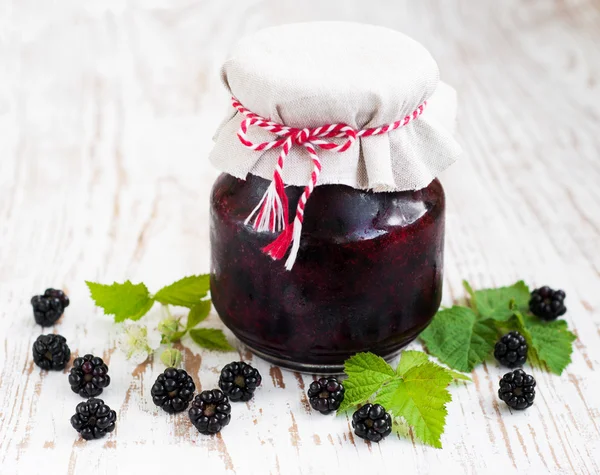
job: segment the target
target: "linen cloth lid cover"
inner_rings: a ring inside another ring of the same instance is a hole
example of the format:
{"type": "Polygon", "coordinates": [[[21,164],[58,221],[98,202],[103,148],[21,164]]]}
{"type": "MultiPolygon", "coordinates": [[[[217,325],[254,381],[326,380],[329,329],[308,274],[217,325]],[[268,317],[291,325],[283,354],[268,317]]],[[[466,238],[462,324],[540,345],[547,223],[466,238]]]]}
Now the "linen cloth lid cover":
{"type": "MultiPolygon", "coordinates": [[[[316,149],[323,167],[316,185],[341,184],[364,190],[385,191],[417,190],[425,187],[458,158],[462,150],[452,135],[455,121],[456,101],[454,90],[440,81],[436,62],[422,45],[404,34],[384,27],[347,22],[316,22],[291,24],[264,29],[242,39],[222,67],[221,75],[226,88],[243,106],[261,117],[290,127],[313,128],[329,124],[347,124],[357,131],[389,124],[409,116],[427,100],[422,115],[405,126],[384,134],[358,137],[353,145],[343,152],[316,149]]],[[[244,180],[249,173],[271,180],[281,150],[277,148],[259,151],[246,148],[236,135],[245,116],[230,107],[227,117],[217,131],[210,160],[217,169],[244,180]]],[[[288,185],[306,186],[314,167],[304,147],[294,144],[287,155],[282,173],[283,182],[288,185]]],[[[248,127],[248,137],[253,143],[268,142],[278,138],[267,130],[259,127],[248,127]]]]}

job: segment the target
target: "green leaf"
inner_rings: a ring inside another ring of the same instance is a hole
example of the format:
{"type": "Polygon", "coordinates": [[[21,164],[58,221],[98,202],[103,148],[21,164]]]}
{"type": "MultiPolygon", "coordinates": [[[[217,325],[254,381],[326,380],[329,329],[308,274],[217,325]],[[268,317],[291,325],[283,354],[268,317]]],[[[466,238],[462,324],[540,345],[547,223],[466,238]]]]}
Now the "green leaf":
{"type": "Polygon", "coordinates": [[[182,340],[180,339],[187,333],[187,329],[182,331],[178,331],[173,333],[169,335],[164,335],[166,339],[167,342],[169,342],[173,343],[182,340]]]}
{"type": "Polygon", "coordinates": [[[376,396],[373,401],[373,402],[381,405],[387,408],[389,407],[393,394],[397,391],[401,384],[403,384],[403,380],[399,378],[387,382],[378,392],[376,396]]]}
{"type": "MultiPolygon", "coordinates": [[[[409,369],[415,366],[418,366],[430,360],[428,356],[425,352],[410,350],[406,350],[402,352],[400,361],[396,370],[398,375],[402,375],[409,369]]],[[[456,380],[472,381],[467,375],[466,375],[442,366],[438,365],[456,380]]]]}
{"type": "Polygon", "coordinates": [[[363,383],[353,378],[349,378],[344,381],[343,382],[345,390],[345,395],[338,411],[338,413],[342,413],[353,407],[364,404],[366,402],[379,390],[383,383],[374,381],[370,383],[361,384],[363,383]]]}
{"type": "Polygon", "coordinates": [[[203,321],[207,318],[210,312],[211,306],[211,300],[203,300],[198,303],[192,307],[188,315],[186,328],[189,329],[193,328],[203,321]]]}
{"type": "Polygon", "coordinates": [[[114,322],[122,322],[127,319],[138,320],[148,312],[155,302],[150,296],[148,289],[143,283],[133,284],[128,280],[122,284],[114,283],[111,285],[107,285],[86,281],[88,287],[92,298],[97,306],[101,307],[106,315],[114,315],[114,322]]]}
{"type": "Polygon", "coordinates": [[[446,405],[451,400],[451,396],[446,388],[452,380],[452,376],[447,373],[445,369],[431,362],[427,362],[418,366],[410,368],[406,373],[389,399],[387,409],[395,416],[403,417],[414,430],[415,436],[425,443],[437,448],[441,448],[441,435],[444,431],[447,412],[446,405]]]}
{"type": "Polygon", "coordinates": [[[191,308],[195,305],[207,295],[210,288],[208,274],[200,275],[186,277],[178,281],[159,290],[153,298],[160,303],[175,305],[191,308]]]}
{"type": "Polygon", "coordinates": [[[491,321],[479,321],[476,314],[469,308],[455,306],[438,312],[429,326],[421,333],[420,337],[427,347],[428,351],[442,362],[454,369],[464,372],[471,372],[474,367],[486,359],[493,350],[497,336],[497,332],[491,321]]]}
{"type": "Polygon", "coordinates": [[[359,353],[345,361],[344,366],[346,374],[350,377],[354,376],[367,381],[380,381],[382,382],[396,375],[392,367],[381,357],[369,352],[365,352],[363,353],[359,353]]]}
{"type": "Polygon", "coordinates": [[[471,296],[471,305],[480,315],[484,319],[492,319],[498,321],[507,321],[514,315],[515,311],[527,311],[530,297],[530,290],[524,282],[520,281],[511,286],[492,289],[486,289],[474,291],[467,281],[463,281],[464,287],[471,296]]]}
{"type": "Polygon", "coordinates": [[[234,348],[230,345],[222,331],[217,329],[203,328],[198,329],[189,330],[190,336],[195,343],[204,348],[221,351],[234,351],[234,348]]]}
{"type": "Polygon", "coordinates": [[[426,353],[419,351],[410,350],[406,350],[401,353],[401,358],[397,367],[396,373],[401,375],[405,373],[406,371],[412,367],[417,366],[425,362],[429,361],[429,357],[426,353]]]}
{"type": "Polygon", "coordinates": [[[473,380],[468,376],[462,373],[455,371],[447,369],[446,368],[447,373],[455,380],[469,381],[469,382],[473,380]]]}
{"type": "MultiPolygon", "coordinates": [[[[152,298],[149,298],[144,305],[139,308],[139,311],[126,318],[135,321],[139,320],[145,315],[146,315],[153,306],[155,302],[152,298]]],[[[115,316],[115,322],[116,322],[120,321],[115,316]]]]}
{"type": "Polygon", "coordinates": [[[345,372],[348,376],[348,379],[344,381],[345,392],[345,396],[338,412],[342,412],[353,406],[364,403],[374,394],[380,389],[383,383],[394,377],[395,373],[392,367],[382,358],[371,353],[359,353],[345,361],[345,372]]]}
{"type": "Polygon", "coordinates": [[[567,322],[563,320],[556,320],[548,322],[543,321],[535,317],[518,313],[517,317],[520,324],[520,329],[527,340],[529,345],[535,352],[535,356],[546,364],[549,370],[556,374],[560,375],[566,367],[571,361],[571,355],[573,351],[573,343],[578,337],[568,330],[567,322]]]}

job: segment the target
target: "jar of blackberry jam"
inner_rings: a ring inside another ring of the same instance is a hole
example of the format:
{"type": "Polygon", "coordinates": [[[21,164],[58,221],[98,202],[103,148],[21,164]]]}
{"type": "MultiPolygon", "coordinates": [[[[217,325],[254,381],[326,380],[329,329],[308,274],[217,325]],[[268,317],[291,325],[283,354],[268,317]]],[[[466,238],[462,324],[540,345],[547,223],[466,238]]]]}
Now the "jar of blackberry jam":
{"type": "Polygon", "coordinates": [[[461,150],[451,135],[455,112],[454,90],[439,82],[438,66],[422,45],[393,30],[367,25],[325,22],[287,25],[263,30],[241,41],[223,66],[222,78],[232,98],[232,109],[217,133],[210,161],[222,171],[211,192],[211,293],[214,306],[226,326],[257,355],[287,368],[314,373],[341,372],[345,360],[358,352],[370,351],[389,359],[394,356],[429,324],[440,304],[442,294],[445,209],[445,195],[437,176],[457,158],[461,150]]]}

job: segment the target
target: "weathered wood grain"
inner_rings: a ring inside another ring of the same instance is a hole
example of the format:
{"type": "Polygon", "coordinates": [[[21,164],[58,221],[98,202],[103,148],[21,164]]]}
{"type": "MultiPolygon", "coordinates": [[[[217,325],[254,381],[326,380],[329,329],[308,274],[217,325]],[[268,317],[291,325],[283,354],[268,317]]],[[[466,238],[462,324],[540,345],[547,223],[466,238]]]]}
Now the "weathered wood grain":
{"type": "Polygon", "coordinates": [[[356,473],[372,465],[378,473],[600,473],[600,322],[600,46],[600,4],[597,0],[495,1],[426,0],[318,1],[67,0],[48,2],[2,0],[0,4],[0,473],[158,473],[175,464],[211,473],[263,474],[356,473]],[[353,437],[347,418],[323,417],[310,411],[304,392],[312,377],[275,368],[239,347],[239,355],[198,351],[189,340],[184,363],[202,389],[215,387],[220,366],[239,356],[259,367],[265,382],[254,401],[234,407],[233,423],[216,438],[200,437],[184,415],[168,416],[157,411],[149,396],[151,383],[164,366],[157,361],[133,368],[115,348],[111,322],[94,309],[83,280],[143,280],[153,289],[187,274],[208,271],[208,193],[217,173],[206,163],[212,134],[228,103],[216,72],[231,45],[245,33],[273,24],[316,19],[358,20],[399,28],[424,43],[438,60],[444,79],[458,89],[461,107],[458,133],[465,150],[464,159],[442,176],[448,199],[447,250],[444,303],[462,296],[461,280],[466,278],[475,286],[506,284],[522,278],[534,285],[548,284],[564,288],[568,295],[568,323],[578,334],[572,364],[560,378],[534,369],[539,389],[535,406],[521,414],[511,414],[494,395],[501,369],[490,363],[475,370],[472,383],[454,386],[442,451],[420,445],[411,434],[373,446],[353,437]],[[69,390],[65,373],[42,373],[32,362],[29,349],[40,331],[31,318],[29,297],[53,284],[68,291],[73,303],[55,330],[66,336],[75,355],[93,351],[109,361],[112,383],[102,397],[120,413],[116,431],[105,440],[88,443],[79,440],[68,421],[80,399],[69,390]]]}

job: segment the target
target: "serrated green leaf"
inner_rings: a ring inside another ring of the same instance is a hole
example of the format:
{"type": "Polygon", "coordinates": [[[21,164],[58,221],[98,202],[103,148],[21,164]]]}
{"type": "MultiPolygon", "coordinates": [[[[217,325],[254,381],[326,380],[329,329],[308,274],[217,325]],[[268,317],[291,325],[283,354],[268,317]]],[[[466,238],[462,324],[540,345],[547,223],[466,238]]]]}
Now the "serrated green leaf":
{"type": "Polygon", "coordinates": [[[556,374],[560,375],[566,367],[571,361],[571,356],[573,349],[573,343],[576,339],[576,335],[569,331],[567,322],[563,320],[556,320],[548,322],[543,321],[533,316],[518,313],[517,316],[519,323],[521,333],[526,337],[529,347],[534,351],[537,358],[545,363],[549,370],[556,374]]]}
{"type": "Polygon", "coordinates": [[[459,380],[472,382],[472,379],[470,377],[462,373],[455,371],[447,369],[447,373],[455,380],[459,381],[459,380]]]}
{"type": "Polygon", "coordinates": [[[186,327],[188,329],[194,328],[196,326],[207,318],[210,312],[211,306],[211,300],[203,300],[198,303],[192,307],[188,315],[186,327]]]}
{"type": "Polygon", "coordinates": [[[395,416],[399,416],[405,419],[413,428],[415,436],[425,443],[437,448],[441,448],[440,436],[444,431],[447,412],[446,405],[451,400],[451,396],[447,389],[448,384],[452,381],[452,377],[447,373],[445,369],[431,362],[427,362],[418,366],[409,368],[389,398],[387,409],[395,416]]]}
{"type": "MultiPolygon", "coordinates": [[[[135,321],[140,320],[143,316],[147,314],[148,312],[153,306],[155,302],[152,298],[149,298],[145,304],[141,307],[140,307],[138,312],[126,318],[135,321]]],[[[116,315],[115,317],[115,322],[119,322],[121,320],[117,320],[116,315]]]]}
{"type": "Polygon", "coordinates": [[[440,361],[454,369],[464,372],[471,372],[475,366],[485,360],[493,350],[497,336],[497,332],[492,322],[478,320],[477,315],[469,308],[456,306],[438,312],[429,326],[421,333],[420,337],[425,344],[429,353],[437,357],[440,361]]]}
{"type": "Polygon", "coordinates": [[[412,350],[406,350],[401,353],[401,358],[398,365],[396,369],[396,373],[400,375],[404,374],[406,371],[412,367],[417,366],[429,360],[428,355],[424,352],[412,350]]]}
{"type": "Polygon", "coordinates": [[[185,277],[161,289],[155,294],[154,299],[160,303],[181,306],[191,308],[202,300],[208,293],[210,289],[209,278],[208,274],[185,277]]]}
{"type": "Polygon", "coordinates": [[[390,404],[392,396],[401,384],[403,379],[398,378],[388,382],[378,391],[376,396],[373,401],[373,403],[380,404],[386,408],[388,408],[390,404]]]}
{"type": "Polygon", "coordinates": [[[92,298],[97,306],[101,307],[106,315],[114,315],[114,322],[122,322],[127,319],[138,320],[148,312],[154,303],[147,288],[143,283],[133,284],[129,281],[120,284],[115,282],[111,285],[102,284],[86,281],[88,287],[92,298]]]}
{"type": "Polygon", "coordinates": [[[381,388],[382,384],[395,376],[393,368],[382,358],[371,353],[358,353],[346,361],[344,365],[348,379],[344,381],[345,393],[344,399],[338,412],[342,412],[353,406],[364,403],[375,393],[381,388]]]}
{"type": "Polygon", "coordinates": [[[359,376],[365,380],[384,381],[394,376],[395,373],[392,367],[381,357],[369,352],[362,352],[364,353],[359,353],[346,360],[344,364],[345,372],[349,377],[354,376],[359,376]]]}
{"type": "Polygon", "coordinates": [[[195,343],[204,348],[221,351],[234,351],[234,348],[230,345],[222,331],[217,329],[202,328],[198,329],[189,330],[190,336],[195,343]]]}
{"type": "Polygon", "coordinates": [[[515,311],[527,311],[530,297],[530,290],[524,282],[520,281],[511,286],[473,291],[468,282],[463,281],[463,285],[471,297],[471,305],[474,309],[484,319],[492,319],[498,321],[507,321],[513,316],[515,311]]]}
{"type": "MultiPolygon", "coordinates": [[[[402,352],[400,361],[396,370],[397,375],[402,375],[409,369],[415,366],[418,366],[425,362],[430,361],[428,356],[425,352],[410,350],[406,350],[402,352]]],[[[439,365],[436,365],[443,369],[456,380],[471,381],[471,378],[464,374],[439,365]]],[[[433,362],[431,363],[435,364],[437,363],[433,362]]],[[[385,389],[385,387],[381,390],[385,389]]]]}
{"type": "Polygon", "coordinates": [[[367,383],[356,378],[349,378],[344,381],[343,382],[345,390],[345,395],[338,411],[338,413],[342,413],[355,406],[363,404],[366,402],[379,390],[383,383],[383,381],[374,381],[367,383]]]}

